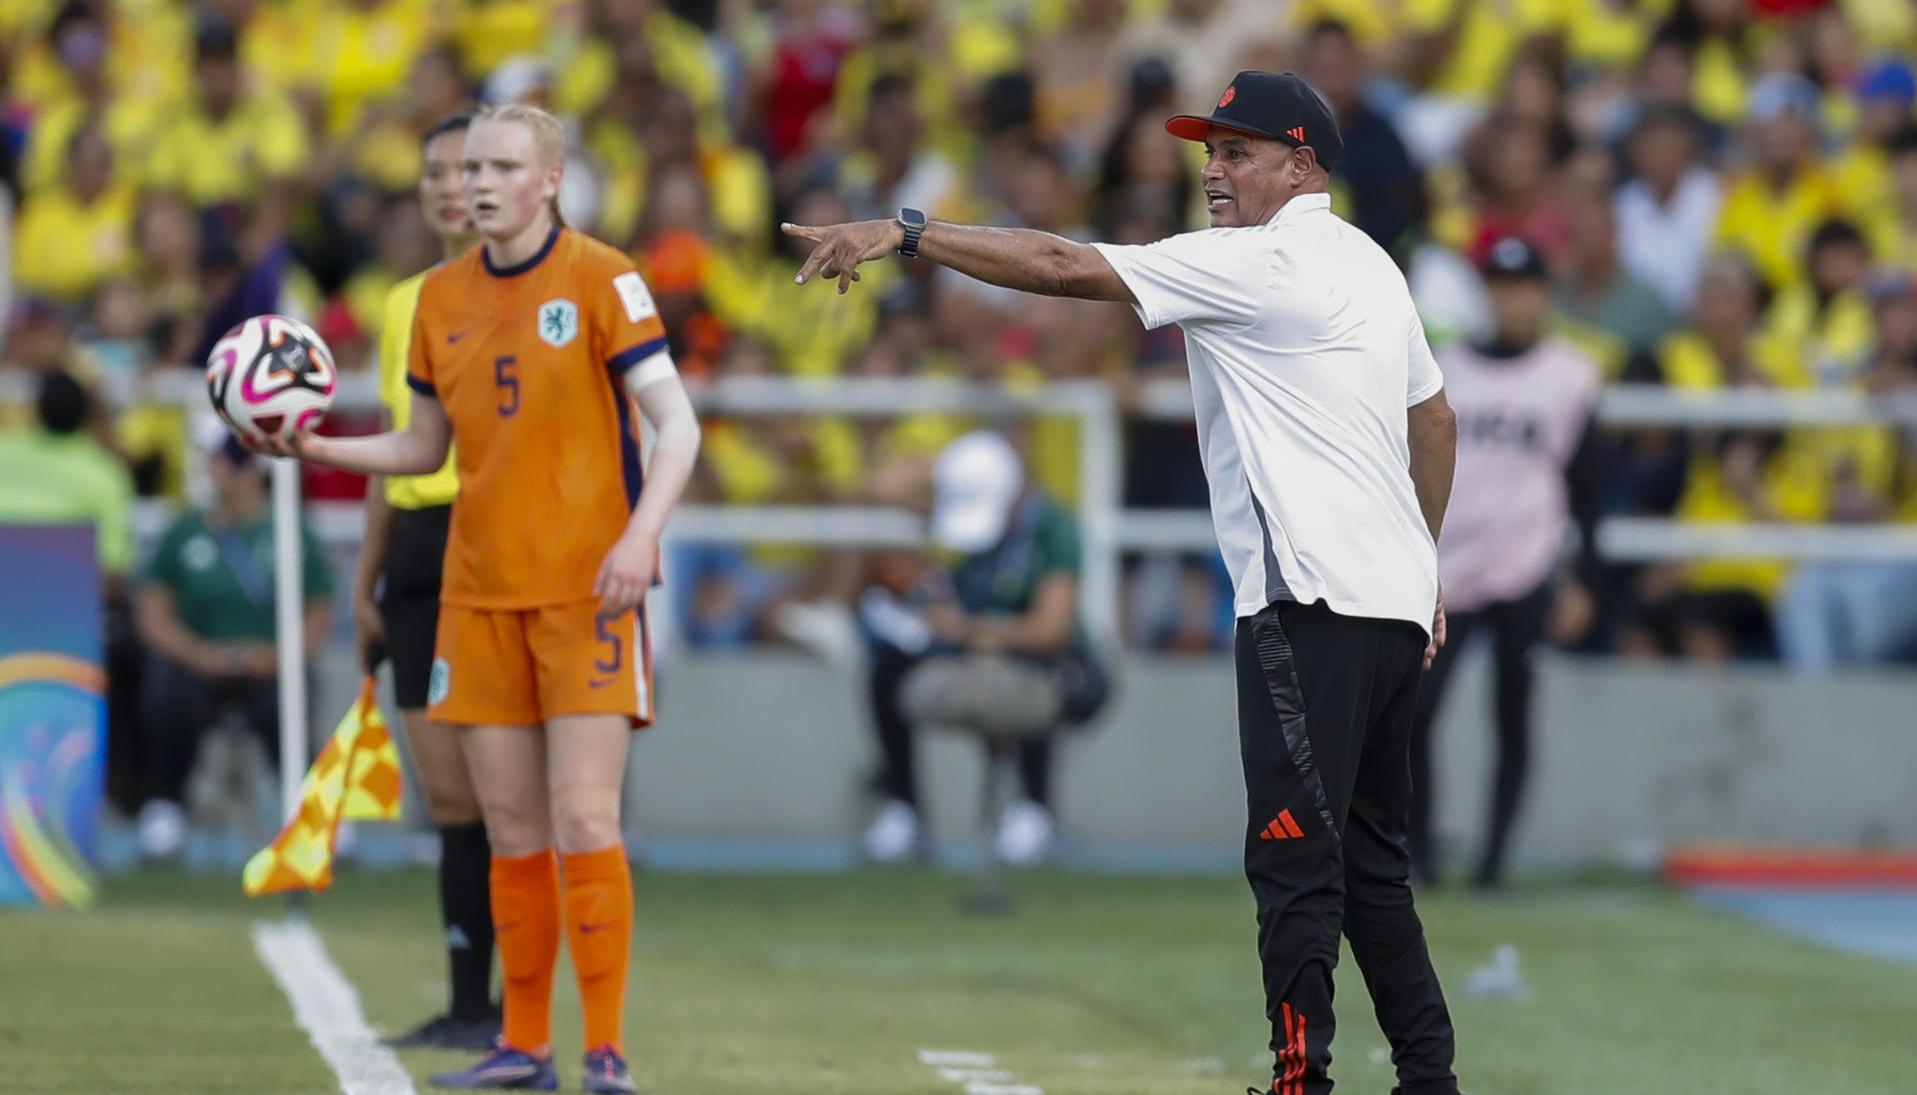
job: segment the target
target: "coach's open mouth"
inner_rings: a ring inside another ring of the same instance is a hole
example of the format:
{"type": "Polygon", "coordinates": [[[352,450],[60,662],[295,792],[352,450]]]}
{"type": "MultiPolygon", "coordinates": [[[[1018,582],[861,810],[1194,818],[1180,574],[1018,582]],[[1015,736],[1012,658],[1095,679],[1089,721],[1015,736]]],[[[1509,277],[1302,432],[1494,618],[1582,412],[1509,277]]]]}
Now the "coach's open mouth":
{"type": "Polygon", "coordinates": [[[1232,196],[1221,191],[1213,190],[1208,188],[1205,192],[1207,200],[1208,209],[1212,212],[1218,212],[1235,200],[1232,196]]]}

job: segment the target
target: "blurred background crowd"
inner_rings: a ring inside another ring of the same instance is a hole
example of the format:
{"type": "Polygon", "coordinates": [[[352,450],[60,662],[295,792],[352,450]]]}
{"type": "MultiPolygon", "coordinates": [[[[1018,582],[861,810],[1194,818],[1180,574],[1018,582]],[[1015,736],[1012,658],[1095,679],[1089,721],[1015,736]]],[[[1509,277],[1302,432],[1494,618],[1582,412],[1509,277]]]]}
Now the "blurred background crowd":
{"type": "MultiPolygon", "coordinates": [[[[563,116],[573,135],[562,205],[570,223],[633,253],[658,298],[681,369],[695,386],[723,377],[954,377],[1020,387],[1069,378],[1109,381],[1129,407],[1150,382],[1183,378],[1183,344],[1174,329],[1145,333],[1124,306],[1023,298],[917,264],[879,263],[848,297],[791,284],[800,257],[775,225],[888,216],[908,204],[945,218],[1028,226],[1082,238],[1142,243],[1206,224],[1196,182],[1201,151],[1163,134],[1165,115],[1207,109],[1239,68],[1295,69],[1320,87],[1338,114],[1347,149],[1333,180],[1335,205],[1404,266],[1435,344],[1489,338],[1495,318],[1478,268],[1495,239],[1524,236],[1547,260],[1553,334],[1586,352],[1609,380],[1687,389],[1917,390],[1917,8],[1901,0],[187,0],[10,0],[0,7],[0,371],[31,377],[67,372],[94,393],[83,424],[40,421],[26,402],[2,412],[15,451],[59,425],[112,458],[89,472],[106,508],[137,495],[181,498],[198,450],[178,408],[114,404],[115,381],[197,366],[218,334],[246,315],[277,310],[309,319],[348,371],[372,368],[386,289],[439,258],[414,196],[420,132],[472,101],[532,101],[563,116]]],[[[1549,631],[1563,646],[1629,655],[1727,660],[1816,647],[1823,662],[1906,658],[1917,615],[1911,565],[1739,561],[1579,567],[1560,593],[1549,631]]],[[[1601,435],[1600,511],[1702,522],[1890,523],[1917,520],[1917,437],[1885,425],[1753,430],[1618,429],[1601,435]]],[[[933,457],[974,422],[932,413],[884,420],[799,416],[711,420],[694,497],[717,503],[923,503],[933,457]]],[[[683,550],[671,583],[683,635],[704,646],[829,636],[875,570],[869,557],[792,548],[715,546],[683,550]]],[[[1123,624],[1129,644],[1171,652],[1223,650],[1230,634],[1229,588],[1211,552],[1127,559],[1123,624]]],[[[1200,508],[1207,498],[1188,421],[1128,417],[1123,482],[1128,507],[1200,508]]],[[[1077,424],[1039,417],[1016,430],[1033,481],[1068,507],[1080,496],[1077,424]]],[[[357,498],[351,478],[313,474],[314,497],[357,498]]],[[[378,419],[345,413],[329,429],[366,432],[378,419]]],[[[14,481],[3,496],[54,488],[14,481]]],[[[107,566],[133,566],[121,543],[107,566]]]]}

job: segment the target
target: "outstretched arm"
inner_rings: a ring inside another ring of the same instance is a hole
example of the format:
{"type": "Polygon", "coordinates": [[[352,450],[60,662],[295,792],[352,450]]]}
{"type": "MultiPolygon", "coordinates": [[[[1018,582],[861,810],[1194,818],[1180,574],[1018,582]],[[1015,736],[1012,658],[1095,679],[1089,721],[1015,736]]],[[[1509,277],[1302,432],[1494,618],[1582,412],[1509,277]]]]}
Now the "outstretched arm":
{"type": "Polygon", "coordinates": [[[332,438],[301,434],[292,439],[267,438],[249,445],[257,451],[336,467],[362,475],[416,475],[432,473],[445,463],[453,439],[450,422],[437,398],[415,392],[412,396],[407,428],[364,437],[332,438]]]}
{"type": "MultiPolygon", "coordinates": [[[[927,224],[918,246],[919,257],[995,285],[1042,295],[1134,303],[1134,296],[1109,263],[1094,247],[1049,233],[1031,230],[932,222],[927,224]]],[[[860,278],[857,265],[894,254],[904,237],[904,228],[895,221],[874,220],[826,226],[781,225],[784,234],[816,243],[796,279],[802,285],[817,276],[838,279],[841,294],[860,278]]]]}

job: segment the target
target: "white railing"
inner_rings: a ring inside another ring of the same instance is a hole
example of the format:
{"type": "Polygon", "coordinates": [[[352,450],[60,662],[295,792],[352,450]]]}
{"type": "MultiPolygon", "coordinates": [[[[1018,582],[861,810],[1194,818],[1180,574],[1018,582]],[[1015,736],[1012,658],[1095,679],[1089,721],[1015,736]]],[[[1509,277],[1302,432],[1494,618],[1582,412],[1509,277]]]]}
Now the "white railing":
{"type": "MultiPolygon", "coordinates": [[[[1166,421],[1191,418],[1190,388],[1179,380],[1143,384],[1124,406],[1110,384],[1073,380],[1014,391],[998,385],[927,379],[846,379],[820,381],[738,377],[693,392],[701,412],[745,417],[776,414],[828,414],[870,417],[932,412],[974,416],[989,422],[1044,416],[1070,416],[1080,423],[1080,514],[1086,550],[1087,623],[1099,628],[1116,623],[1119,554],[1124,551],[1210,551],[1216,546],[1210,521],[1202,510],[1124,510],[1121,501],[1121,419],[1126,414],[1166,421]]],[[[1917,396],[1875,397],[1856,392],[1749,390],[1685,392],[1652,385],[1622,385],[1606,390],[1597,413],[1606,425],[1710,428],[1842,426],[1881,421],[1917,428],[1917,396]]],[[[1720,557],[1818,559],[1917,558],[1917,529],[1890,526],[1737,524],[1699,525],[1661,519],[1610,518],[1600,527],[1599,546],[1608,558],[1637,561],[1720,557]]],[[[902,546],[923,542],[923,521],[907,510],[864,506],[751,506],[687,505],[675,516],[671,536],[682,541],[781,542],[822,546],[902,546]]],[[[182,370],[111,391],[116,401],[144,400],[195,405],[205,389],[197,372],[182,370]]],[[[359,535],[357,506],[313,506],[318,531],[328,540],[351,540],[359,535]]],[[[336,405],[362,411],[377,406],[372,376],[343,376],[336,405]]],[[[23,398],[28,391],[21,377],[0,378],[0,401],[23,398]]],[[[165,517],[162,509],[141,513],[139,527],[148,532],[165,517]]]]}
{"type": "MultiPolygon", "coordinates": [[[[1216,545],[1208,515],[1198,510],[1123,510],[1120,479],[1122,414],[1173,420],[1192,417],[1189,388],[1177,382],[1145,384],[1123,408],[1113,386],[1093,381],[1055,383],[1025,391],[951,381],[854,379],[826,382],[752,378],[727,380],[693,392],[702,413],[742,416],[805,413],[876,417],[929,412],[973,415],[986,420],[1069,415],[1080,423],[1080,517],[1084,542],[1084,616],[1093,633],[1114,642],[1118,633],[1119,555],[1124,550],[1212,552],[1216,545]]],[[[1598,544],[1607,557],[1637,561],[1729,556],[1809,559],[1917,559],[1917,527],[1701,525],[1620,517],[1602,524],[1598,544]]],[[[1685,394],[1657,387],[1622,386],[1606,391],[1599,406],[1599,420],[1612,425],[1689,427],[1840,426],[1879,421],[1917,427],[1917,398],[1875,399],[1854,393],[1745,391],[1685,394]]],[[[909,510],[860,506],[803,507],[686,505],[676,514],[668,536],[680,541],[781,542],[831,546],[915,545],[923,541],[923,521],[909,510]]],[[[298,637],[299,550],[293,522],[281,519],[277,537],[281,598],[281,706],[296,717],[283,721],[282,781],[285,809],[295,809],[297,788],[306,760],[305,733],[296,716],[305,709],[298,637]]],[[[205,387],[196,371],[182,370],[133,383],[112,384],[109,395],[118,406],[144,400],[199,407],[205,387]]],[[[315,529],[325,541],[352,542],[361,536],[362,508],[353,502],[309,506],[315,529]]],[[[336,402],[343,410],[369,410],[377,404],[373,377],[343,376],[336,402]]],[[[288,464],[274,468],[275,511],[284,515],[298,505],[298,478],[288,464]]],[[[165,502],[143,503],[135,515],[136,532],[155,537],[171,515],[165,502]]],[[[24,401],[32,394],[28,377],[0,374],[0,403],[24,401]]]]}

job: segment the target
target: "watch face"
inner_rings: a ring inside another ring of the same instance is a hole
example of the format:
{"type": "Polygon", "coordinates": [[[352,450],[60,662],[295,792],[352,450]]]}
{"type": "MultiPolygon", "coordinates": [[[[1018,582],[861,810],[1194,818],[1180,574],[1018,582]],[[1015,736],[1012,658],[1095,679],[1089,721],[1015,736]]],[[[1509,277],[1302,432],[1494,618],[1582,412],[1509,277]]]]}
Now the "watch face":
{"type": "Polygon", "coordinates": [[[899,220],[904,224],[916,227],[924,227],[927,218],[921,210],[907,208],[900,211],[899,220]]]}

